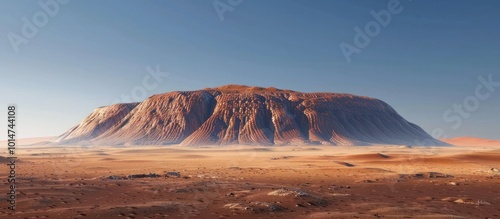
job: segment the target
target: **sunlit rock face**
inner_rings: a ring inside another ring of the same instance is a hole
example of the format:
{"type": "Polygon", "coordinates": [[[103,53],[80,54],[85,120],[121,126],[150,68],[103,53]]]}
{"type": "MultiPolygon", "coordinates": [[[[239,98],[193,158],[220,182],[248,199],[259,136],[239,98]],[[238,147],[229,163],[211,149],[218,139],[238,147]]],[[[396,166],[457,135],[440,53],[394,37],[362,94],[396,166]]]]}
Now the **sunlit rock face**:
{"type": "Polygon", "coordinates": [[[53,141],[62,144],[78,144],[82,142],[111,145],[144,145],[179,144],[188,146],[241,144],[250,145],[362,145],[385,144],[408,145],[448,145],[433,138],[418,126],[405,120],[391,107],[381,100],[347,94],[327,93],[303,93],[295,91],[237,85],[227,85],[221,87],[185,92],[172,92],[152,96],[140,103],[120,104],[98,108],[79,124],[57,138],[53,141]]]}

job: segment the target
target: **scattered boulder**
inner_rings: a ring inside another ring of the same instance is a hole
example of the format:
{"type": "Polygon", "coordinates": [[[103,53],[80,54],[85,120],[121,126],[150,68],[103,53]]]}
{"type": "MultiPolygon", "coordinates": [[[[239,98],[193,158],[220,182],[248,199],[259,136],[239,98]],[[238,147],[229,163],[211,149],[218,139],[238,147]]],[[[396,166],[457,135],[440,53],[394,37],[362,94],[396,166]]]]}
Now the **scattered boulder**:
{"type": "Polygon", "coordinates": [[[171,171],[173,172],[167,172],[165,175],[165,177],[167,177],[180,178],[181,176],[180,172],[175,172],[171,171]]]}
{"type": "Polygon", "coordinates": [[[377,181],[378,180],[374,180],[367,179],[363,180],[358,180],[354,182],[356,183],[373,183],[377,181]]]}
{"type": "Polygon", "coordinates": [[[156,178],[161,176],[155,173],[150,173],[148,174],[137,174],[127,175],[126,179],[127,178],[129,179],[144,178],[156,178]]]}
{"type": "Polygon", "coordinates": [[[107,179],[112,180],[117,180],[124,179],[124,177],[111,175],[112,176],[108,176],[107,179]]]}
{"type": "Polygon", "coordinates": [[[352,187],[348,186],[342,186],[332,185],[332,186],[328,188],[331,190],[338,190],[345,189],[349,189],[352,187]]]}
{"type": "Polygon", "coordinates": [[[425,197],[421,197],[417,198],[417,200],[422,201],[428,201],[426,202],[431,201],[432,201],[436,199],[436,198],[428,196],[423,196],[425,197]]]}
{"type": "Polygon", "coordinates": [[[269,196],[291,196],[300,197],[301,203],[297,203],[303,206],[308,206],[306,205],[313,206],[317,206],[326,207],[328,203],[327,201],[320,197],[299,189],[289,188],[282,188],[268,193],[269,196]]]}
{"type": "Polygon", "coordinates": [[[458,203],[462,203],[462,204],[466,202],[462,199],[458,199],[453,202],[458,203]]]}
{"type": "Polygon", "coordinates": [[[454,197],[446,197],[440,200],[443,201],[451,202],[456,199],[452,198],[454,197]]]}
{"type": "Polygon", "coordinates": [[[347,162],[339,161],[334,161],[337,163],[344,166],[349,167],[353,167],[356,165],[347,162]]]}
{"type": "Polygon", "coordinates": [[[9,161],[10,160],[6,157],[2,156],[0,156],[0,163],[8,163],[9,161]]]}
{"type": "Polygon", "coordinates": [[[462,204],[470,204],[474,205],[475,204],[480,202],[473,202],[472,200],[468,199],[457,199],[453,202],[455,203],[462,204]]]}
{"type": "Polygon", "coordinates": [[[390,158],[390,156],[380,153],[377,153],[380,157],[385,158],[390,158]]]}
{"type": "Polygon", "coordinates": [[[418,178],[424,178],[425,177],[423,173],[416,173],[418,174],[413,174],[413,177],[418,178]]]}
{"type": "Polygon", "coordinates": [[[241,203],[229,203],[225,205],[224,204],[224,208],[234,209],[239,210],[249,210],[250,208],[241,203]]]}
{"type": "Polygon", "coordinates": [[[286,159],[291,158],[291,156],[282,156],[280,157],[272,157],[271,160],[275,160],[286,159]]]}
{"type": "Polygon", "coordinates": [[[383,178],[381,179],[377,179],[374,181],[379,181],[387,183],[398,183],[403,181],[405,179],[397,178],[383,178]]]}
{"type": "Polygon", "coordinates": [[[268,195],[273,196],[286,196],[293,195],[297,197],[305,197],[310,196],[309,194],[301,190],[297,189],[286,188],[282,188],[282,189],[275,190],[271,192],[268,193],[268,195]]]}
{"type": "Polygon", "coordinates": [[[345,193],[332,193],[331,195],[335,197],[340,197],[351,196],[351,194],[345,193]]]}
{"type": "Polygon", "coordinates": [[[275,204],[266,202],[251,202],[250,205],[252,206],[256,206],[257,208],[252,208],[258,210],[262,210],[277,211],[281,211],[286,209],[286,208],[280,205],[275,204]],[[259,207],[264,207],[268,209],[258,209],[258,206],[259,207]]]}
{"type": "Polygon", "coordinates": [[[484,200],[477,200],[475,203],[475,205],[490,205],[492,204],[484,200]]]}
{"type": "Polygon", "coordinates": [[[455,202],[453,203],[463,204],[467,204],[479,206],[487,205],[491,205],[491,203],[487,201],[483,200],[478,200],[474,202],[473,200],[466,198],[458,198],[458,199],[450,197],[449,197],[442,199],[442,201],[455,202]]]}
{"type": "Polygon", "coordinates": [[[214,179],[219,178],[219,176],[213,175],[201,174],[196,175],[197,178],[210,179],[214,179]]]}
{"type": "Polygon", "coordinates": [[[256,212],[261,212],[270,211],[272,212],[285,210],[286,208],[280,205],[275,204],[266,202],[251,202],[247,204],[239,203],[229,203],[223,206],[226,208],[238,210],[250,210],[256,212]]]}
{"type": "Polygon", "coordinates": [[[458,186],[457,185],[459,184],[455,182],[449,182],[448,185],[458,186]]]}
{"type": "Polygon", "coordinates": [[[453,176],[451,175],[435,172],[427,172],[428,176],[428,178],[453,178],[453,176]]]}
{"type": "Polygon", "coordinates": [[[500,172],[500,170],[496,168],[491,168],[491,171],[496,172],[500,172]]]}
{"type": "Polygon", "coordinates": [[[311,200],[306,202],[307,205],[312,206],[316,206],[325,207],[327,206],[327,202],[325,200],[319,199],[314,199],[316,200],[311,200]]]}
{"type": "Polygon", "coordinates": [[[420,172],[422,173],[408,174],[400,174],[400,178],[403,179],[424,179],[441,178],[453,178],[453,176],[451,175],[435,172],[420,172]]]}

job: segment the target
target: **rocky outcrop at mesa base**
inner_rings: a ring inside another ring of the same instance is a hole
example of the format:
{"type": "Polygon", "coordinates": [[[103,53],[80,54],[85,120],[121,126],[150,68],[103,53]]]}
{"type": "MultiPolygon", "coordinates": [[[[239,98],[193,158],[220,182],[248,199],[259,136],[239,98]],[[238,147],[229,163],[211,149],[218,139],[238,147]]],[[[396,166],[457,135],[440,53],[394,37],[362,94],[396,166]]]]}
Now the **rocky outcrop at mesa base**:
{"type": "Polygon", "coordinates": [[[188,146],[203,145],[223,145],[236,144],[259,145],[302,145],[306,144],[349,145],[395,144],[400,145],[449,145],[433,138],[416,125],[405,120],[389,105],[378,99],[347,94],[327,93],[303,93],[294,91],[236,85],[225,86],[195,91],[176,92],[154,95],[140,103],[120,104],[99,108],[77,125],[55,139],[54,143],[65,144],[78,144],[82,142],[111,145],[142,145],[179,144],[188,146]]]}

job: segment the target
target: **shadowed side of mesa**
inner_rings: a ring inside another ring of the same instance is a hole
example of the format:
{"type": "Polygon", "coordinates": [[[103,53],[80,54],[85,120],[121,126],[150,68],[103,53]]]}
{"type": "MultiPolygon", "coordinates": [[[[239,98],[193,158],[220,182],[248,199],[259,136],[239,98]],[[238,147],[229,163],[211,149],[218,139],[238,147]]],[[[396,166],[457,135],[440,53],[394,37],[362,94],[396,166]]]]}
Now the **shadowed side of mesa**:
{"type": "Polygon", "coordinates": [[[416,125],[405,120],[391,107],[381,100],[347,94],[327,93],[304,93],[273,88],[250,87],[241,85],[228,85],[220,87],[186,92],[176,92],[154,95],[140,103],[120,104],[99,108],[77,125],[52,141],[58,144],[77,144],[81,142],[91,142],[95,144],[122,145],[144,145],[179,144],[188,146],[201,145],[220,145],[235,144],[258,145],[302,145],[306,144],[347,145],[395,144],[400,145],[449,145],[433,138],[416,125]]]}

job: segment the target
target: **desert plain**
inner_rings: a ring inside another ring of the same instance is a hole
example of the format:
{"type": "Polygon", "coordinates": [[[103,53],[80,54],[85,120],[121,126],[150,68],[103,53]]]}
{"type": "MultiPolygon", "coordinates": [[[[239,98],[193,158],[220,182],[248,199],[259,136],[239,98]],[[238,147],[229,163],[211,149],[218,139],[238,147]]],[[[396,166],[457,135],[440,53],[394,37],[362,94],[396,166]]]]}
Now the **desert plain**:
{"type": "MultiPolygon", "coordinates": [[[[466,144],[452,147],[415,147],[392,145],[366,146],[248,146],[240,145],[189,147],[176,145],[126,146],[56,146],[40,144],[28,144],[17,147],[16,212],[9,210],[6,195],[1,196],[0,218],[333,218],[500,218],[500,144],[493,143],[483,144],[467,139],[466,144]]],[[[5,151],[0,155],[2,164],[0,178],[7,179],[8,168],[5,164],[7,155],[5,151]]],[[[2,180],[0,186],[2,193],[6,193],[8,185],[6,180],[2,180]]]]}

